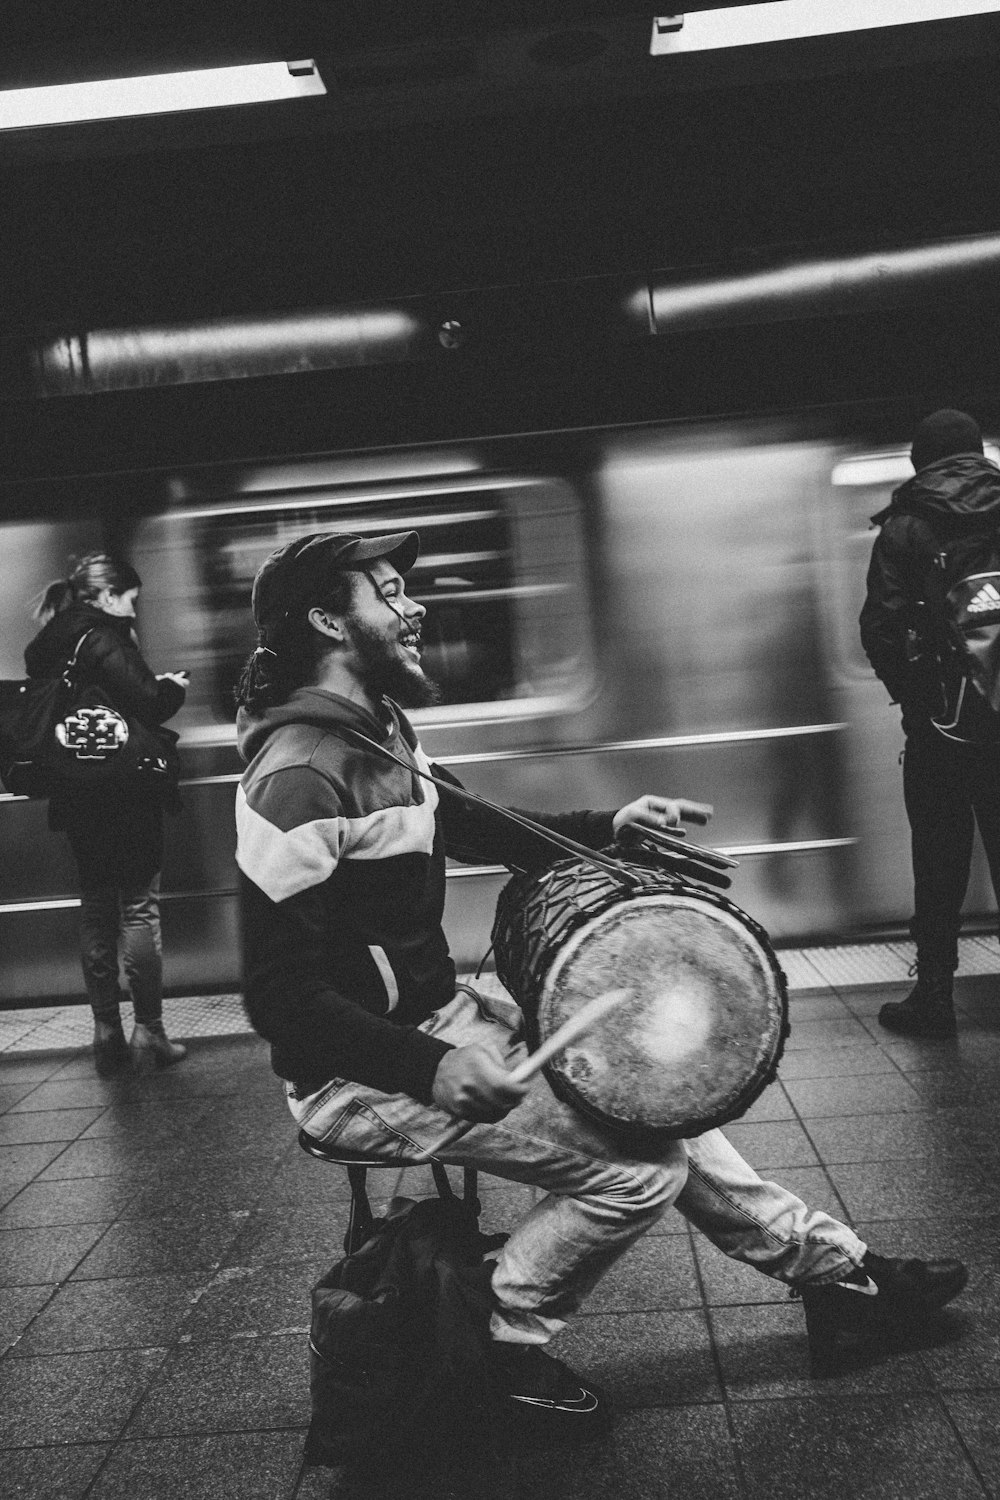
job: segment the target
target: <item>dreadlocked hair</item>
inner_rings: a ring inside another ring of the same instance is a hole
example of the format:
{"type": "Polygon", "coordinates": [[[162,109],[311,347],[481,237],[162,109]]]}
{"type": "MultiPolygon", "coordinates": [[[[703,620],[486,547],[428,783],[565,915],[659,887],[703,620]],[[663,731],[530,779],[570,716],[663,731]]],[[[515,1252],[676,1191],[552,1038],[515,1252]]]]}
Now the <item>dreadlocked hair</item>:
{"type": "Polygon", "coordinates": [[[135,569],[128,563],[115,559],[108,554],[95,552],[70,560],[71,566],[67,576],[53,581],[45,588],[34,611],[34,617],[44,623],[77,602],[89,603],[94,600],[108,587],[115,594],[123,594],[134,588],[141,588],[141,580],[135,569]]]}
{"type": "Polygon", "coordinates": [[[353,598],[353,574],[345,571],[329,580],[325,588],[325,598],[289,611],[278,621],[258,630],[258,644],[248,657],[234,690],[236,707],[245,709],[251,716],[258,717],[269,708],[286,701],[293,691],[314,682],[320,662],[329,649],[329,642],[308,621],[308,610],[317,605],[338,613],[347,613],[353,598]]]}

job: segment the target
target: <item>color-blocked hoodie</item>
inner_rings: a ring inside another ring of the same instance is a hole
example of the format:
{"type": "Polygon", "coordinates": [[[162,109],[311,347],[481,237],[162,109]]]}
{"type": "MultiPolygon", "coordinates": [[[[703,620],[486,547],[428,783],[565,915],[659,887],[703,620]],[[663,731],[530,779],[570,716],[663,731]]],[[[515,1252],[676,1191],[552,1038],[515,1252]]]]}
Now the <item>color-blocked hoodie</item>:
{"type": "MultiPolygon", "coordinates": [[[[415,767],[460,785],[445,770],[427,763],[409,721],[386,699],[384,722],[340,696],[319,688],[300,688],[286,702],[254,717],[241,709],[237,722],[239,749],[248,766],[237,792],[237,862],[240,872],[245,1004],[254,1028],[271,1043],[273,1069],[304,1097],[336,1076],[429,1103],[436,1068],[448,1046],[416,1028],[454,995],[455,970],[442,928],[446,854],[468,863],[500,863],[535,869],[555,856],[553,847],[496,813],[438,791],[434,785],[340,736],[338,730],[357,730],[415,767]]],[[[596,849],[612,840],[612,813],[535,814],[538,821],[596,849]]]]}

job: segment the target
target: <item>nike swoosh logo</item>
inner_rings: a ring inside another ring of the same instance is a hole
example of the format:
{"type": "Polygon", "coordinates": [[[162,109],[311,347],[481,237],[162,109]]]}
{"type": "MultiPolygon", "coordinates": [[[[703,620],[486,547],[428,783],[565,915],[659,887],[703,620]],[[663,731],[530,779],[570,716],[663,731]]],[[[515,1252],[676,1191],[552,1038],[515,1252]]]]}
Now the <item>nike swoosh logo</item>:
{"type": "Polygon", "coordinates": [[[878,1296],[878,1286],[869,1278],[864,1286],[851,1282],[843,1282],[837,1284],[843,1289],[852,1292],[867,1296],[878,1296]]]}
{"type": "Polygon", "coordinates": [[[519,1395],[511,1395],[510,1399],[529,1405],[542,1408],[584,1414],[595,1411],[599,1403],[596,1396],[581,1388],[579,1398],[562,1399],[534,1397],[519,1395]]]}

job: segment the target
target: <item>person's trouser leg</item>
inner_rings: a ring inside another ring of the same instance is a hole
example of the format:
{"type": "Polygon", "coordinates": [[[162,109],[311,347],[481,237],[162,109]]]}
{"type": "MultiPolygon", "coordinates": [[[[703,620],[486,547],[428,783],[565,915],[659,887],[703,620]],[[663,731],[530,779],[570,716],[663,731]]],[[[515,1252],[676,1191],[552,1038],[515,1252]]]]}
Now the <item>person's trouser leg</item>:
{"type": "MultiPolygon", "coordinates": [[[[540,1074],[522,1103],[498,1124],[476,1126],[440,1155],[443,1160],[542,1188],[547,1194],[515,1229],[500,1254],[494,1274],[494,1337],[520,1342],[544,1342],[557,1332],[612,1263],[675,1202],[726,1251],[786,1280],[825,1281],[857,1266],[865,1247],[848,1229],[825,1215],[809,1213],[802,1202],[776,1185],[762,1182],[727,1141],[664,1142],[654,1162],[633,1157],[613,1135],[558,1100],[540,1074]],[[689,1154],[700,1179],[690,1195],[685,1188],[689,1154]]],[[[405,1095],[391,1095],[337,1080],[305,1100],[288,1099],[296,1121],[318,1140],[401,1165],[440,1135],[450,1117],[405,1095]]],[[[486,1044],[512,1067],[525,1056],[524,1042],[507,1028],[484,1018],[470,998],[460,995],[421,1027],[456,1045],[486,1044]]]]}
{"type": "Polygon", "coordinates": [[[811,1209],[797,1196],[779,1184],[760,1178],[720,1130],[713,1130],[686,1142],[689,1160],[687,1181],[674,1206],[729,1257],[750,1265],[772,1277],[792,1285],[818,1285],[839,1280],[860,1266],[867,1247],[851,1229],[822,1210],[811,1209]]]}
{"type": "Polygon", "coordinates": [[[162,944],[159,911],[160,876],[158,872],[144,885],[120,890],[121,934],[123,964],[132,998],[136,1021],[147,1026],[160,1020],[162,1016],[162,944]]]}
{"type": "Polygon", "coordinates": [[[112,1025],[118,1025],[120,999],[118,946],[119,924],[119,901],[117,888],[113,885],[100,885],[81,890],[80,923],[80,941],[81,963],[87,995],[96,1020],[112,1025]]]}
{"type": "Polygon", "coordinates": [[[986,854],[1000,921],[1000,746],[975,747],[971,754],[969,772],[975,817],[986,854]]]}
{"type": "Polygon", "coordinates": [[[904,801],[910,825],[914,887],[914,913],[910,931],[916,945],[918,966],[955,970],[957,966],[961,908],[969,881],[974,830],[972,796],[966,772],[965,747],[950,743],[930,725],[908,735],[903,760],[904,801]]]}

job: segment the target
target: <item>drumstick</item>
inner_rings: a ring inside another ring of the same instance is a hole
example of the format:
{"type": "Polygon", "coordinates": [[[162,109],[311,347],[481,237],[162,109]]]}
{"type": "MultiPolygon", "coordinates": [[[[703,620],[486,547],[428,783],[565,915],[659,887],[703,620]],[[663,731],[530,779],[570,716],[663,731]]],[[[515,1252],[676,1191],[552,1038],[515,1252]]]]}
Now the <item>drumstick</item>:
{"type": "MultiPolygon", "coordinates": [[[[509,1076],[514,1083],[526,1083],[556,1054],[594,1025],[631,993],[628,989],[617,989],[595,997],[585,1004],[519,1065],[510,1071],[509,1076]]],[[[453,1144],[476,1125],[485,1122],[462,1119],[455,1122],[430,1146],[423,1149],[418,1156],[411,1158],[407,1165],[419,1165],[427,1163],[446,1147],[453,1144]]]]}

